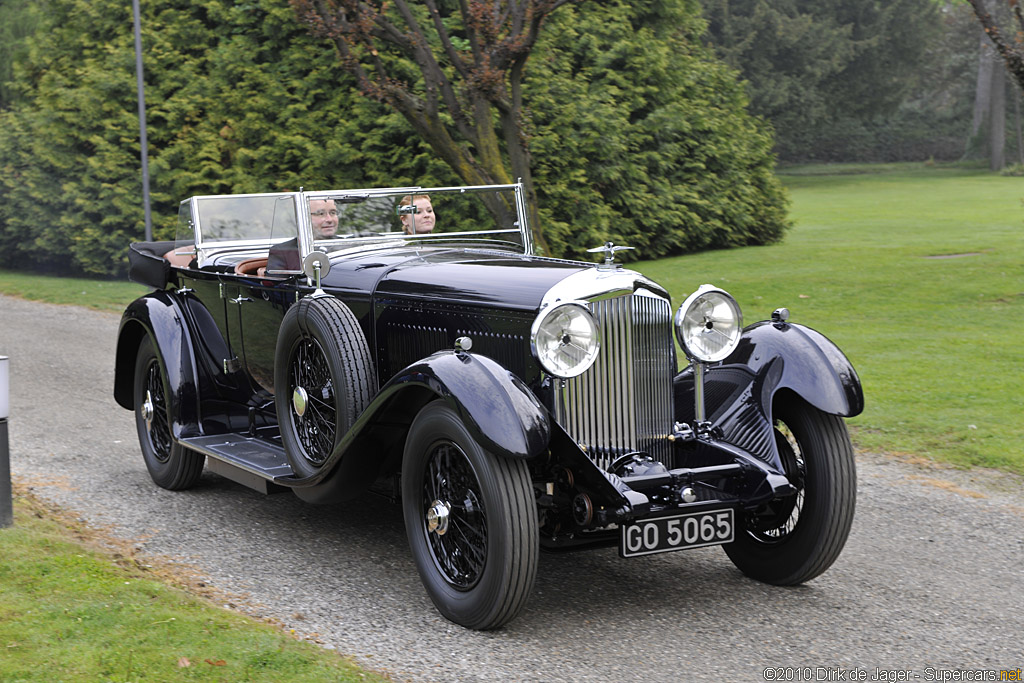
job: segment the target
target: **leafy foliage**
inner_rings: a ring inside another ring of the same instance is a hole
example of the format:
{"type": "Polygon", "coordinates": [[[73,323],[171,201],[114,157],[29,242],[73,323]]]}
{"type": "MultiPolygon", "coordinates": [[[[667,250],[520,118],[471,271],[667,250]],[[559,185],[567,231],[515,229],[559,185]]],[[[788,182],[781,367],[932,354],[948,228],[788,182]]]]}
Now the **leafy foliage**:
{"type": "Polygon", "coordinates": [[[893,115],[915,85],[924,67],[934,58],[927,50],[937,40],[941,24],[940,4],[932,0],[785,0],[770,3],[765,0],[702,0],[709,22],[708,35],[719,55],[738,70],[749,83],[752,111],[769,119],[777,129],[779,153],[784,157],[797,156],[820,141],[833,139],[832,126],[840,125],[846,129],[893,115]]]}
{"type": "Polygon", "coordinates": [[[24,59],[27,55],[24,39],[34,33],[38,28],[44,15],[44,6],[39,2],[25,2],[21,0],[0,0],[0,110],[8,107],[20,97],[14,80],[14,64],[24,59]]]}
{"type": "MultiPolygon", "coordinates": [[[[189,195],[297,189],[298,185],[348,185],[360,176],[344,160],[356,153],[327,132],[347,126],[337,84],[345,79],[334,69],[332,53],[303,35],[290,11],[268,0],[255,5],[235,5],[214,0],[201,3],[167,0],[148,4],[143,20],[155,237],[172,238],[177,201],[189,195]]],[[[10,133],[0,137],[2,246],[6,265],[98,274],[123,274],[127,244],[142,237],[142,214],[131,8],[111,1],[66,0],[53,3],[49,29],[28,41],[33,58],[24,72],[31,103],[2,114],[2,127],[10,133]],[[53,49],[38,49],[42,40],[53,49]]]]}
{"type": "MultiPolygon", "coordinates": [[[[578,257],[607,239],[635,246],[643,258],[778,240],[786,227],[784,191],[773,175],[770,130],[745,112],[746,100],[734,74],[699,43],[704,27],[696,0],[594,1],[559,8],[548,20],[523,73],[524,135],[529,144],[543,227],[552,255],[578,257]]],[[[278,1],[156,0],[143,3],[143,40],[155,239],[172,238],[178,201],[191,195],[339,187],[458,184],[459,177],[394,109],[361,94],[329,41],[309,36],[291,8],[278,1]]],[[[131,6],[114,0],[47,0],[36,33],[21,42],[13,70],[18,97],[0,116],[0,266],[116,276],[125,274],[127,244],[143,237],[131,6]]]]}
{"type": "Polygon", "coordinates": [[[608,239],[638,248],[633,254],[646,258],[702,249],[771,242],[780,239],[786,226],[784,192],[773,174],[772,139],[767,127],[747,114],[745,95],[734,74],[698,43],[703,27],[696,2],[645,2],[590,2],[555,14],[539,47],[526,90],[535,127],[532,144],[545,227],[554,252],[583,258],[584,250],[608,239]]]}

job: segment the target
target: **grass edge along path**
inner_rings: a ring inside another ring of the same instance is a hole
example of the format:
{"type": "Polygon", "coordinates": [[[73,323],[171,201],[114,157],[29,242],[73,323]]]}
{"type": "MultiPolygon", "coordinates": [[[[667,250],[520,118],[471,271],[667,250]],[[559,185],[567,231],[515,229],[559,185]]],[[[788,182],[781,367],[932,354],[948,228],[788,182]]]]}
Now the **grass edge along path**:
{"type": "Polygon", "coordinates": [[[28,300],[65,305],[76,305],[95,310],[120,314],[132,300],[151,290],[146,286],[127,281],[89,279],[85,278],[44,275],[5,269],[0,269],[0,294],[16,297],[28,300]]]}
{"type": "Polygon", "coordinates": [[[130,551],[116,551],[123,542],[106,538],[16,484],[14,502],[14,526],[0,530],[0,679],[6,683],[68,681],[293,681],[387,681],[389,677],[362,669],[338,654],[284,632],[279,626],[230,611],[194,594],[203,588],[185,584],[172,568],[136,562],[130,551]]]}

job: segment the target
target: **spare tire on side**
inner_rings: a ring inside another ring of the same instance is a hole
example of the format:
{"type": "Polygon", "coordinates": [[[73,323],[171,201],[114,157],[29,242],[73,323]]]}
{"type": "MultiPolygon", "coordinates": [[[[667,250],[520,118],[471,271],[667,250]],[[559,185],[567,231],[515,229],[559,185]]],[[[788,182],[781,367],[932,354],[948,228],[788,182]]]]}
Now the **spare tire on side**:
{"type": "Polygon", "coordinates": [[[342,438],[368,404],[376,389],[375,373],[366,338],[355,316],[343,302],[330,296],[310,296],[302,299],[288,310],[281,325],[275,352],[275,403],[284,447],[295,475],[299,477],[311,476],[319,471],[342,438]]]}

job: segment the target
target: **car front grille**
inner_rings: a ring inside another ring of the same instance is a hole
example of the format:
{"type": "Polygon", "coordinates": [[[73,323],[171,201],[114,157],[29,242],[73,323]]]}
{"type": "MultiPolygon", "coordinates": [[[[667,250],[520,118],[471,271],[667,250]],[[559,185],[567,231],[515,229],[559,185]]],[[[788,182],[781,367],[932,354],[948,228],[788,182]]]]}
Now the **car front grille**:
{"type": "Polygon", "coordinates": [[[591,368],[580,376],[566,381],[560,401],[556,400],[556,418],[598,466],[607,469],[617,456],[633,451],[643,451],[672,468],[671,445],[667,438],[674,421],[672,381],[676,366],[670,306],[666,299],[640,290],[634,294],[592,302],[590,308],[596,319],[601,332],[601,347],[599,357],[591,368]]]}

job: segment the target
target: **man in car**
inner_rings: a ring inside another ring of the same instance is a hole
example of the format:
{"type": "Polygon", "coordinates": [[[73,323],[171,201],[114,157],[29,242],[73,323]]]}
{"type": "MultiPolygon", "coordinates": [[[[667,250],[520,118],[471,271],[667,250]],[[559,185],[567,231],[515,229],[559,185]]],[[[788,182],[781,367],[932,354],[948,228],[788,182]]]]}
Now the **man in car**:
{"type": "Polygon", "coordinates": [[[414,214],[407,214],[400,216],[404,231],[408,234],[425,234],[431,232],[435,226],[435,216],[429,195],[407,195],[399,202],[399,206],[408,206],[412,203],[418,211],[414,214]]]}
{"type": "Polygon", "coordinates": [[[338,228],[338,212],[333,198],[324,200],[310,200],[309,204],[310,208],[310,214],[314,239],[326,239],[336,237],[338,228]]]}

